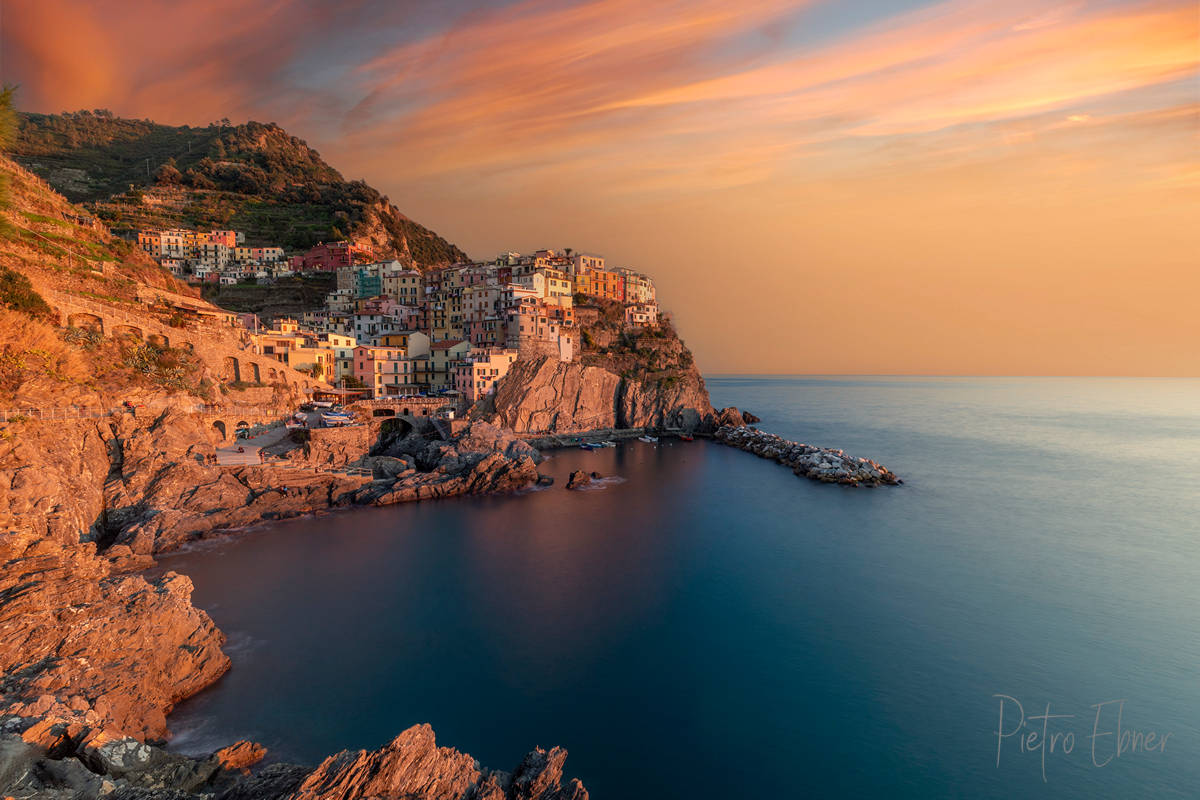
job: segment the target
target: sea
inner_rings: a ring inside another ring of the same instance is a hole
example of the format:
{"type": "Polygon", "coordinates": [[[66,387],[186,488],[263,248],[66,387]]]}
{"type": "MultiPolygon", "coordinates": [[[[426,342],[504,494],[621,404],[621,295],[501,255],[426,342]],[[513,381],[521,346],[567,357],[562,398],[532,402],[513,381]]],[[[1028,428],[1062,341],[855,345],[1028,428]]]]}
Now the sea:
{"type": "Polygon", "coordinates": [[[510,496],[456,499],[341,512],[283,522],[204,542],[160,563],[194,579],[196,601],[229,636],[232,671],[169,716],[175,750],[200,754],[242,738],[265,743],[273,760],[313,764],[340,749],[376,748],[416,723],[431,723],[440,744],[468,752],[489,768],[512,769],[533,746],[567,748],[566,775],[580,778],[596,800],[768,798],[1200,798],[1200,379],[813,377],[716,376],[707,380],[714,403],[751,410],[764,431],[878,460],[904,478],[903,486],[858,489],[810,482],[767,460],[707,441],[627,442],[609,450],[554,450],[541,467],[555,486],[510,496]],[[606,476],[587,491],[565,491],[566,476],[577,468],[606,476]]]}

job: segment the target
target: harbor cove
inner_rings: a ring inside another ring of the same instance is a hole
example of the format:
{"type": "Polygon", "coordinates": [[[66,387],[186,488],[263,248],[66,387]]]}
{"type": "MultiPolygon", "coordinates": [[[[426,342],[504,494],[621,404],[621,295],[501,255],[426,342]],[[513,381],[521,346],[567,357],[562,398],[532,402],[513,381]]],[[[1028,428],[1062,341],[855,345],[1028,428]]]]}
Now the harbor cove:
{"type": "Polygon", "coordinates": [[[490,763],[516,763],[530,744],[565,746],[570,770],[597,796],[714,798],[772,796],[789,783],[817,796],[953,797],[967,784],[973,797],[1188,797],[1199,782],[1196,663],[1200,663],[1195,492],[1186,476],[1200,469],[1200,382],[1187,380],[812,378],[729,377],[708,380],[714,403],[752,409],[766,431],[879,459],[905,478],[901,488],[862,490],[800,480],[771,461],[706,441],[620,442],[614,449],[554,449],[540,467],[556,484],[514,496],[470,498],[339,512],[259,527],[160,559],[160,568],[190,575],[195,601],[230,636],[231,671],[172,714],[173,749],[200,754],[237,738],[263,742],[274,760],[312,762],[340,748],[375,748],[412,723],[430,722],[442,742],[490,763]],[[1171,734],[1164,747],[1117,754],[1115,705],[1098,722],[1096,705],[1120,699],[1123,729],[1171,734]],[[1013,736],[1018,701],[1031,731],[1048,705],[1059,747],[1044,756],[1013,736]],[[563,490],[567,475],[582,468],[606,478],[580,491],[563,490]],[[1073,733],[1073,752],[1062,753],[1061,736],[1073,733]]]}

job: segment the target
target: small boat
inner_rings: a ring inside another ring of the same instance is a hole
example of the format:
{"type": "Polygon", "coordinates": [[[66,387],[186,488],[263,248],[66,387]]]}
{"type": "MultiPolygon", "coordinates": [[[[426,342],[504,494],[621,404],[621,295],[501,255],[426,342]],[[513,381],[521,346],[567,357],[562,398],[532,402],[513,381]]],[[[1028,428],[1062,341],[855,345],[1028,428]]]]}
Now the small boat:
{"type": "Polygon", "coordinates": [[[679,437],[681,441],[689,442],[694,441],[694,437],[690,434],[683,434],[679,437]]]}
{"type": "Polygon", "coordinates": [[[347,425],[354,420],[349,414],[332,412],[326,412],[321,414],[321,418],[323,423],[328,426],[334,427],[347,425]]]}
{"type": "Polygon", "coordinates": [[[329,409],[333,408],[334,404],[332,401],[313,401],[311,405],[318,409],[329,409]]]}
{"type": "Polygon", "coordinates": [[[586,442],[579,445],[580,449],[583,449],[589,451],[594,450],[599,448],[599,445],[594,443],[586,442]]]}
{"type": "Polygon", "coordinates": [[[307,422],[307,414],[300,412],[296,412],[292,417],[292,421],[300,423],[304,423],[307,422]]]}
{"type": "Polygon", "coordinates": [[[642,436],[638,437],[639,441],[647,443],[656,443],[660,440],[656,437],[647,435],[642,436]]]}
{"type": "Polygon", "coordinates": [[[616,443],[610,440],[606,440],[599,443],[597,446],[603,448],[616,448],[616,443]]]}
{"type": "Polygon", "coordinates": [[[285,428],[291,430],[304,429],[308,426],[304,423],[292,421],[288,421],[290,422],[285,423],[285,428]]]}

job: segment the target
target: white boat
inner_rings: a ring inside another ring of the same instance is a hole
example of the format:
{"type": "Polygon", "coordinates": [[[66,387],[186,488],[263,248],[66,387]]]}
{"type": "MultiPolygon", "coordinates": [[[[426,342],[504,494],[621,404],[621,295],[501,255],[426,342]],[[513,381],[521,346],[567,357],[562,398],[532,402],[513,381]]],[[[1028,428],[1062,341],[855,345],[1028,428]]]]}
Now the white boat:
{"type": "Polygon", "coordinates": [[[647,443],[656,443],[660,440],[656,437],[646,435],[638,437],[639,441],[647,443]]]}
{"type": "Polygon", "coordinates": [[[353,417],[348,414],[333,412],[325,412],[321,414],[322,422],[327,426],[334,427],[347,425],[353,421],[353,417]]]}
{"type": "Polygon", "coordinates": [[[313,401],[312,404],[315,408],[322,409],[328,409],[333,407],[334,403],[331,401],[313,401]]]}
{"type": "Polygon", "coordinates": [[[599,442],[599,446],[605,448],[616,448],[616,442],[609,440],[599,442]]]}

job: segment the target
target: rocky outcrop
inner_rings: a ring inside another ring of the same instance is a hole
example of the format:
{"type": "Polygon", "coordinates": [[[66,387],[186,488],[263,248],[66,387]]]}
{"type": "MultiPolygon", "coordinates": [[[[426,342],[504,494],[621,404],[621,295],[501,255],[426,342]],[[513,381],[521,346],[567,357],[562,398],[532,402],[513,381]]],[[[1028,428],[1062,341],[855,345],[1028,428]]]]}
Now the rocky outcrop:
{"type": "Polygon", "coordinates": [[[213,755],[223,769],[232,771],[239,770],[248,775],[250,766],[260,763],[267,753],[267,748],[257,743],[246,741],[240,741],[234,744],[218,750],[213,755]]]}
{"type": "Polygon", "coordinates": [[[0,728],[13,732],[0,734],[0,796],[46,800],[94,800],[102,797],[120,800],[210,800],[219,797],[225,800],[280,800],[291,795],[312,769],[282,764],[272,764],[251,777],[244,769],[224,764],[221,751],[200,759],[172,753],[130,738],[89,735],[81,741],[64,732],[53,746],[47,746],[34,728],[23,729],[20,721],[0,721],[0,728]]]}
{"type": "Polygon", "coordinates": [[[727,445],[773,460],[791,469],[798,476],[824,482],[855,486],[897,485],[903,482],[893,473],[875,461],[849,456],[842,451],[816,447],[791,441],[746,426],[736,427],[723,426],[714,433],[714,439],[727,445]]]}
{"type": "Polygon", "coordinates": [[[471,757],[450,748],[437,747],[433,731],[428,725],[419,725],[406,730],[384,747],[375,751],[345,751],[327,759],[300,785],[292,800],[354,800],[358,798],[444,800],[587,800],[588,794],[580,782],[574,779],[563,785],[562,769],[567,753],[559,747],[549,751],[538,749],[529,754],[513,774],[482,769],[471,757]]]}
{"type": "Polygon", "coordinates": [[[566,484],[565,488],[569,490],[577,489],[590,484],[593,479],[593,475],[584,470],[575,470],[570,475],[566,484]]]}
{"type": "Polygon", "coordinates": [[[695,370],[677,372],[654,379],[625,379],[601,367],[559,361],[545,356],[517,362],[498,384],[495,394],[472,411],[473,418],[488,419],[519,434],[538,433],[572,433],[615,428],[676,428],[696,430],[712,423],[713,412],[703,380],[695,370]]]}
{"type": "Polygon", "coordinates": [[[262,747],[245,743],[199,758],[174,754],[130,738],[94,737],[84,742],[68,741],[48,746],[34,729],[0,719],[0,796],[49,800],[94,800],[101,797],[134,800],[336,800],[588,800],[588,792],[576,778],[564,782],[563,768],[567,754],[562,748],[532,750],[512,773],[484,769],[470,756],[450,748],[438,747],[432,729],[427,725],[413,726],[376,751],[344,751],[326,759],[317,768],[275,763],[249,774],[238,761],[229,762],[230,749],[246,753],[249,759],[261,755],[262,747]]]}
{"type": "Polygon", "coordinates": [[[95,555],[95,544],[66,542],[28,532],[9,531],[0,535],[0,713],[37,720],[44,726],[66,724],[77,738],[88,732],[116,731],[142,738],[163,738],[167,733],[165,715],[175,703],[215,681],[230,665],[220,648],[225,639],[206,613],[190,605],[191,580],[171,572],[152,582],[136,575],[112,575],[110,562],[95,555]]]}

